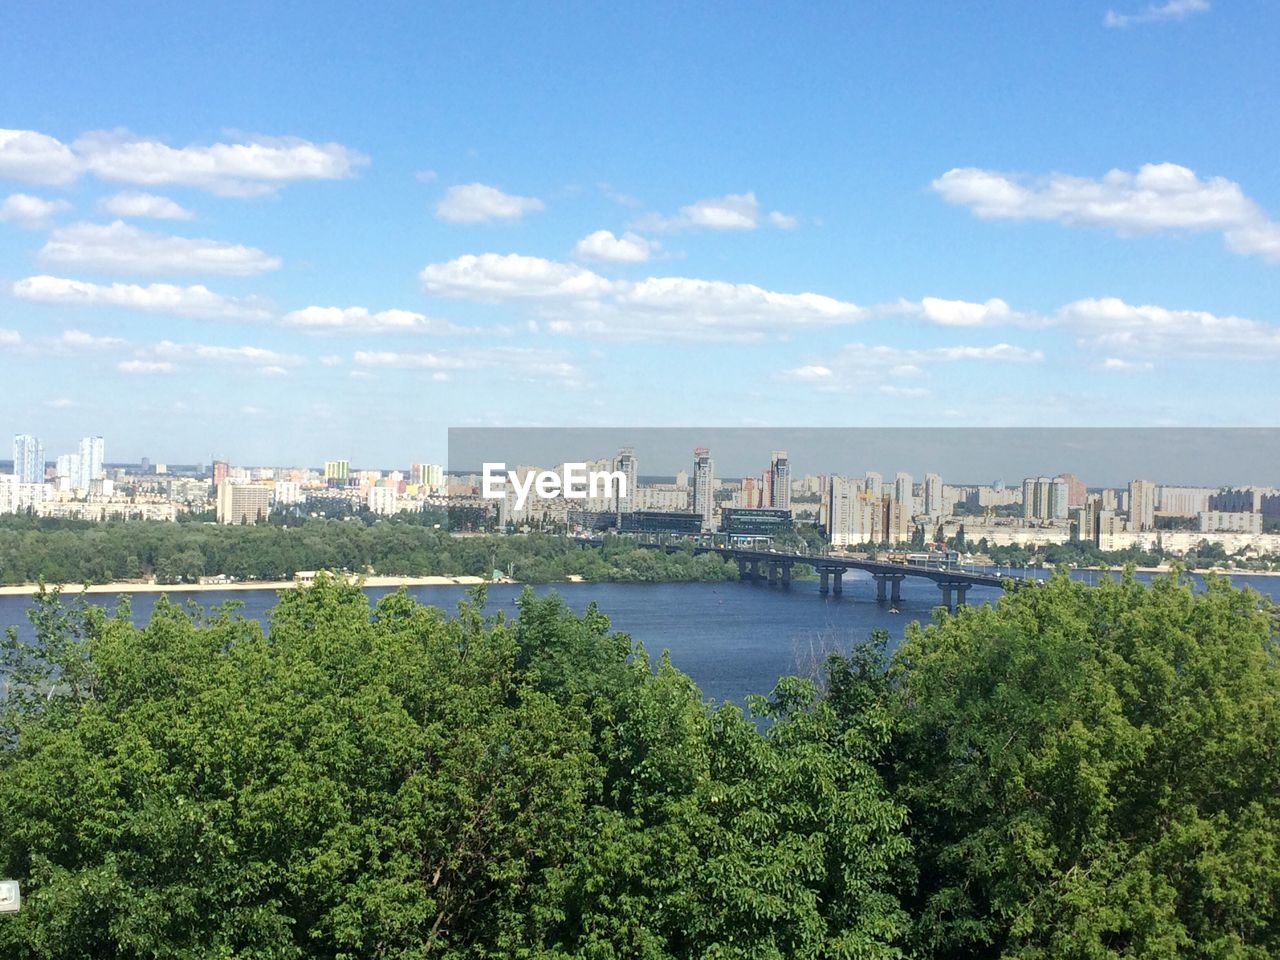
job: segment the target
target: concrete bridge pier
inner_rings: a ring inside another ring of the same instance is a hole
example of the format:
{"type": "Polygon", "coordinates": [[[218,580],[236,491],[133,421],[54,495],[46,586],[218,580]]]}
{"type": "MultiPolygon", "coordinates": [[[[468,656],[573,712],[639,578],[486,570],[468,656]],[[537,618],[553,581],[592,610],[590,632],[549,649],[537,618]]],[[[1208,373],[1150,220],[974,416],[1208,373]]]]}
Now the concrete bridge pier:
{"type": "Polygon", "coordinates": [[[829,581],[830,579],[830,572],[828,568],[820,568],[820,594],[825,595],[829,593],[830,587],[829,581]]]}
{"type": "Polygon", "coordinates": [[[835,568],[831,571],[833,583],[833,593],[837,596],[841,596],[843,591],[842,581],[845,570],[842,568],[835,568]]]}
{"type": "Polygon", "coordinates": [[[784,588],[789,588],[791,584],[792,563],[784,560],[781,564],[781,583],[784,588]]]}
{"type": "Polygon", "coordinates": [[[877,588],[877,602],[886,602],[886,583],[890,584],[890,601],[895,605],[901,602],[900,585],[905,576],[900,574],[873,574],[877,588]]]}
{"type": "Polygon", "coordinates": [[[778,584],[779,572],[779,564],[773,561],[769,561],[767,565],[768,573],[768,583],[772,586],[778,584]]]}
{"type": "Polygon", "coordinates": [[[938,585],[943,595],[943,604],[949,612],[953,612],[960,606],[966,605],[966,597],[967,591],[971,585],[963,582],[939,582],[938,585]],[[953,590],[955,594],[955,599],[953,603],[953,590]]]}

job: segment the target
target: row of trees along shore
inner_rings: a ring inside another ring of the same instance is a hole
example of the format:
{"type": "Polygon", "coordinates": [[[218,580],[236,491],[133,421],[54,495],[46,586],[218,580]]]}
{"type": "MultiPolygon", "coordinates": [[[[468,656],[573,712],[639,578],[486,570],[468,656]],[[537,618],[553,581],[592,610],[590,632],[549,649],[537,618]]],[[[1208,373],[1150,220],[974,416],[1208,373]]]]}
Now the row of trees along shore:
{"type": "Polygon", "coordinates": [[[34,608],[35,642],[3,645],[8,694],[0,719],[0,874],[24,882],[23,912],[0,917],[0,954],[5,960],[237,958],[802,958],[1257,959],[1280,957],[1280,669],[1273,616],[1258,595],[1212,579],[1200,593],[1178,577],[1084,585],[1059,575],[1044,585],[914,626],[891,654],[883,634],[831,658],[814,677],[784,679],[748,711],[705,702],[690,679],[614,631],[597,608],[577,617],[556,596],[523,595],[515,618],[485,612],[483,587],[452,617],[397,592],[373,605],[358,588],[329,580],[281,595],[267,631],[228,607],[205,616],[162,600],[146,625],[46,595],[34,608]]]}
{"type": "MultiPolygon", "coordinates": [[[[296,572],[326,569],[394,576],[489,576],[495,569],[521,582],[538,583],[564,580],[652,582],[690,580],[714,581],[736,577],[736,567],[713,556],[694,557],[691,552],[668,554],[640,549],[626,537],[605,537],[599,549],[582,550],[561,534],[459,536],[427,522],[434,513],[383,520],[294,519],[290,524],[234,525],[125,521],[102,523],[9,516],[0,518],[0,584],[53,583],[102,583],[150,579],[166,584],[197,583],[202,577],[225,576],[237,580],[291,580],[296,572]]],[[[1152,565],[1168,560],[1164,553],[1134,550],[1107,554],[1090,545],[1060,544],[1034,551],[1018,547],[992,548],[980,547],[991,561],[1007,566],[1039,563],[1054,566],[1064,563],[1095,566],[1128,563],[1152,565]]],[[[802,525],[791,538],[775,544],[781,550],[820,552],[823,548],[815,529],[802,525]]],[[[1197,553],[1181,561],[1188,569],[1224,563],[1225,553],[1207,542],[1197,553]]],[[[1243,569],[1269,569],[1280,564],[1275,557],[1235,562],[1243,569]]],[[[808,569],[797,569],[793,575],[805,576],[808,569]]],[[[871,553],[884,548],[864,544],[871,553]]]]}

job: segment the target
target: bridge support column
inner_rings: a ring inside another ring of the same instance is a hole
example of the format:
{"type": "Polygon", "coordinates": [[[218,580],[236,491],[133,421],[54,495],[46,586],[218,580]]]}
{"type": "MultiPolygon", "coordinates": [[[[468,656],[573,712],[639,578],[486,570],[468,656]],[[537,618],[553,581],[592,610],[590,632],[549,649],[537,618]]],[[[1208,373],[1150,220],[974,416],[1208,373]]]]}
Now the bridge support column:
{"type": "Polygon", "coordinates": [[[754,583],[759,581],[760,577],[759,560],[753,558],[750,562],[750,580],[754,583]]]}
{"type": "Polygon", "coordinates": [[[891,577],[891,592],[890,601],[896,607],[901,601],[901,583],[905,576],[899,575],[895,575],[891,577]]]}
{"type": "Polygon", "coordinates": [[[829,593],[830,587],[830,571],[826,568],[821,568],[820,573],[820,594],[825,595],[829,593]]]}
{"type": "Polygon", "coordinates": [[[770,561],[768,563],[768,581],[770,585],[774,585],[778,584],[779,566],[776,562],[770,561]]]}
{"type": "Polygon", "coordinates": [[[967,605],[966,596],[967,592],[971,585],[966,583],[958,583],[956,586],[957,595],[956,604],[957,607],[967,605]]]}
{"type": "Polygon", "coordinates": [[[885,575],[875,574],[874,577],[876,584],[876,598],[877,602],[881,603],[885,602],[887,598],[886,593],[886,584],[887,578],[885,575]]]}
{"type": "Polygon", "coordinates": [[[739,581],[744,581],[749,579],[751,575],[748,563],[744,558],[738,558],[737,562],[739,577],[739,581]]]}
{"type": "Polygon", "coordinates": [[[940,582],[938,585],[942,593],[943,599],[943,605],[949,613],[953,611],[952,584],[948,582],[940,582]]]}
{"type": "Polygon", "coordinates": [[[842,579],[845,571],[840,568],[835,568],[831,570],[833,582],[832,586],[834,595],[838,596],[842,596],[842,579]]]}
{"type": "Polygon", "coordinates": [[[781,565],[782,571],[781,581],[784,588],[789,588],[791,584],[792,563],[784,561],[781,565]]]}

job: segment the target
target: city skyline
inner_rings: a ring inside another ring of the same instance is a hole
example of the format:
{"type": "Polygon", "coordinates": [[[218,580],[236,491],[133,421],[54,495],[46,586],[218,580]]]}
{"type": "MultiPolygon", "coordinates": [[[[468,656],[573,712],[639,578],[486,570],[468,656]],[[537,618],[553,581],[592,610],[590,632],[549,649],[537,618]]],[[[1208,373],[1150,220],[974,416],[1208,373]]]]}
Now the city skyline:
{"type": "Polygon", "coordinates": [[[1280,185],[1274,178],[1275,133],[1247,107],[1280,94],[1270,59],[1277,13],[1265,4],[1199,5],[1185,16],[1147,16],[1140,5],[1007,4],[991,12],[928,4],[905,9],[723,12],[627,7],[570,14],[487,6],[438,18],[411,6],[356,12],[333,5],[308,18],[246,4],[211,12],[13,5],[0,14],[0,80],[8,94],[0,125],[0,355],[11,400],[0,430],[38,434],[54,450],[85,434],[110,436],[121,458],[190,459],[178,431],[246,461],[320,462],[337,446],[358,462],[392,462],[401,449],[442,461],[448,427],[638,423],[982,425],[1269,425],[1278,394],[1266,367],[1280,356],[1275,294],[1280,268],[1280,185]],[[384,52],[372,63],[353,35],[384,52]],[[104,31],[126,45],[104,52],[104,31]]]}

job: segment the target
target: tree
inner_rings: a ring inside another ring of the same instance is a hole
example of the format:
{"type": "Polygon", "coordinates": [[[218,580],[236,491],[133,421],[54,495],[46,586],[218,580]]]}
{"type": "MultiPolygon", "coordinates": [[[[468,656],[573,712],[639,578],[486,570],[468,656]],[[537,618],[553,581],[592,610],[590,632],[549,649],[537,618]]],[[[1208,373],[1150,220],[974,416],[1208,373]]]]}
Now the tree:
{"type": "Polygon", "coordinates": [[[902,703],[897,772],[917,851],[920,885],[913,900],[915,949],[925,957],[1272,957],[1280,955],[1280,683],[1272,618],[1255,595],[1212,580],[1203,594],[1175,576],[1146,588],[1131,577],[1091,588],[1060,575],[1043,588],[1018,591],[992,608],[974,608],[910,632],[892,667],[902,703]]]}

